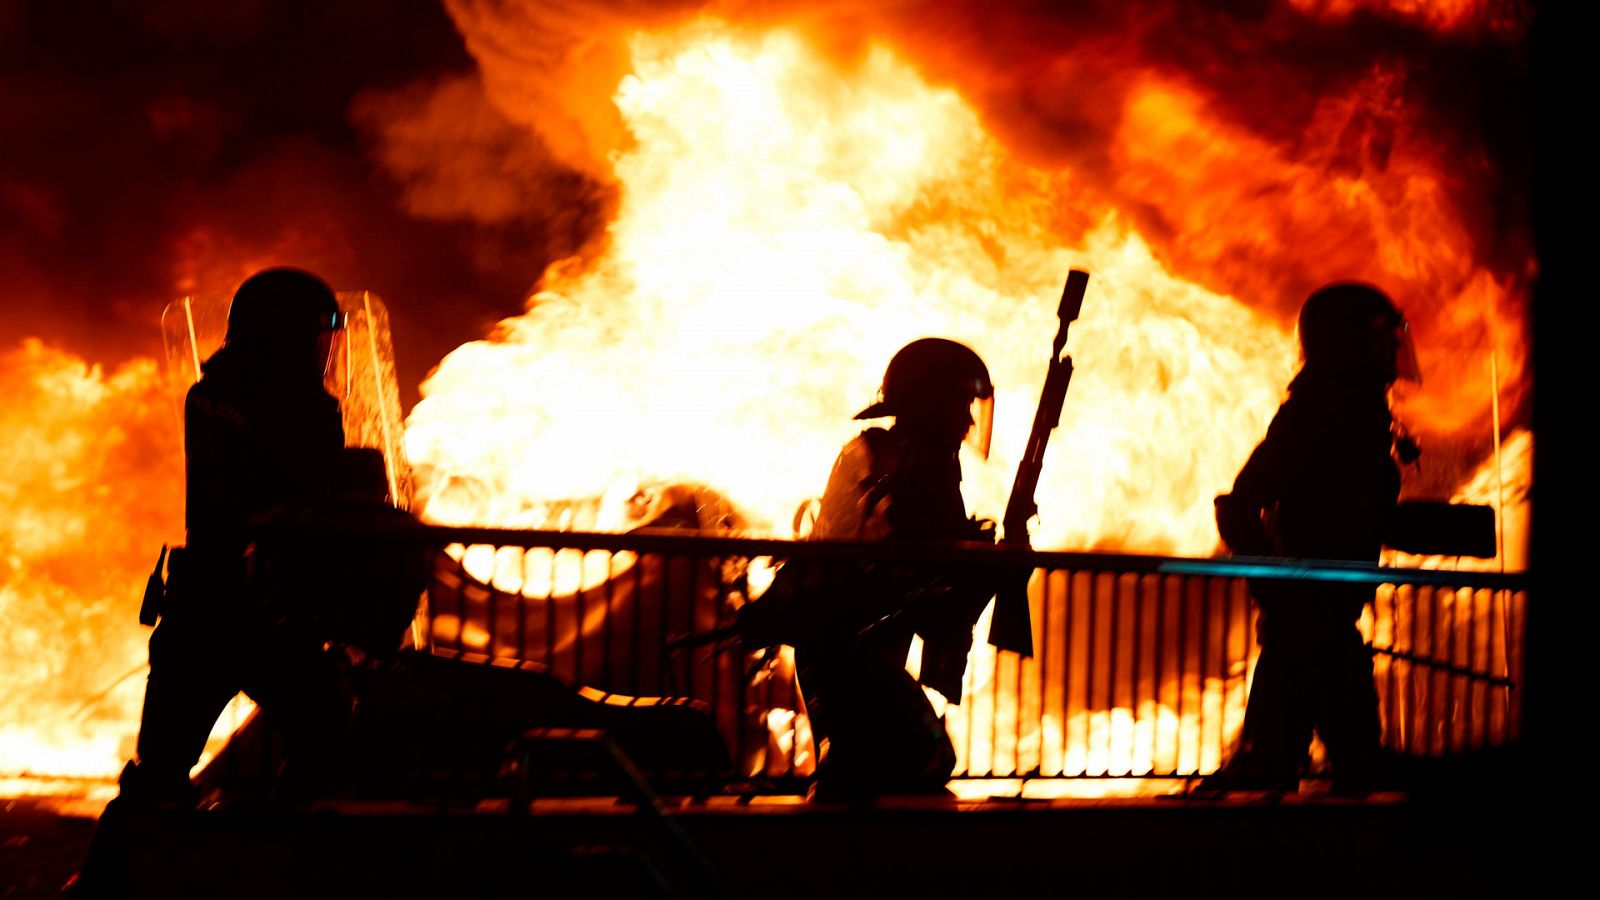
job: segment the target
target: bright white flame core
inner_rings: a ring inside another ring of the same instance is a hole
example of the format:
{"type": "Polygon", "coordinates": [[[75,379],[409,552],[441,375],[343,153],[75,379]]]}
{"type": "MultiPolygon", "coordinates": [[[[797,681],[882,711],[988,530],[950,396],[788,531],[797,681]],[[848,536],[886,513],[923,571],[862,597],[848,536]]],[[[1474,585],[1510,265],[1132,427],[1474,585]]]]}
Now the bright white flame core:
{"type": "Polygon", "coordinates": [[[790,34],[733,40],[702,28],[635,39],[635,66],[614,97],[635,141],[613,161],[624,195],[603,256],[583,268],[574,261],[552,267],[526,315],[503,322],[493,338],[459,347],[432,374],[408,425],[408,451],[419,467],[428,518],[443,522],[549,527],[553,502],[599,500],[597,513],[559,525],[607,529],[627,526],[624,503],[640,485],[679,480],[709,485],[734,501],[755,533],[783,534],[798,503],[818,493],[837,449],[860,427],[850,416],[873,398],[884,365],[896,349],[918,336],[941,335],[969,343],[988,361],[997,386],[995,450],[988,464],[967,460],[965,491],[972,513],[998,518],[1033,415],[1062,280],[1070,266],[1087,267],[1094,275],[1071,345],[1078,371],[1041,485],[1039,546],[1105,546],[1157,552],[1207,553],[1216,545],[1210,498],[1225,488],[1272,412],[1294,359],[1290,338],[1231,299],[1211,294],[1162,271],[1142,240],[1109,215],[1081,247],[1062,246],[1050,224],[1072,201],[1066,175],[1040,173],[1011,162],[956,93],[930,87],[886,49],[874,50],[850,72],[833,68],[790,34]]]}

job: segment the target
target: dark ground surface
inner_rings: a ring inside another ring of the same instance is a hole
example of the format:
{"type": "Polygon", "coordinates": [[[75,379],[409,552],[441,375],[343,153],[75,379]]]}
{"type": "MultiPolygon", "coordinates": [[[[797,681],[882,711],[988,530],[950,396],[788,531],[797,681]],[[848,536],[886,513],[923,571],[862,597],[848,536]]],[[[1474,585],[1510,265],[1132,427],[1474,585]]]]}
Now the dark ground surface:
{"type": "MultiPolygon", "coordinates": [[[[658,821],[607,799],[539,801],[529,817],[508,816],[504,804],[452,810],[368,804],[293,816],[218,812],[170,817],[142,825],[136,839],[142,896],[225,897],[717,896],[700,874],[710,870],[733,897],[968,897],[1110,896],[1467,897],[1542,896],[1566,887],[1530,855],[1537,825],[1520,812],[1464,793],[1445,803],[1384,794],[1363,803],[1326,797],[1237,794],[1211,801],[1158,799],[965,802],[900,798],[862,806],[808,804],[786,797],[747,803],[729,797],[668,802],[692,852],[658,821]]],[[[0,801],[0,898],[52,897],[77,867],[93,826],[84,806],[42,797],[0,801]]]]}
{"type": "Polygon", "coordinates": [[[64,806],[62,798],[42,797],[0,798],[0,898],[7,900],[25,900],[54,897],[81,862],[95,823],[77,803],[64,806]]]}

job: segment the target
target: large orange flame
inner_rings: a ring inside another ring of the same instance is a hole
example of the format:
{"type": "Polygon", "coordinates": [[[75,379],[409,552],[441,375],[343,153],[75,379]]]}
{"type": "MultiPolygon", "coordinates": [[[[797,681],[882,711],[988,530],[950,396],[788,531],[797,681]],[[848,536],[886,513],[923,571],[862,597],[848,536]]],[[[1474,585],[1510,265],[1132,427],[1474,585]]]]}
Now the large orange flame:
{"type": "MultiPolygon", "coordinates": [[[[138,624],[139,591],[163,542],[182,542],[182,462],[175,413],[156,362],[138,358],[110,372],[31,338],[0,356],[0,426],[9,438],[0,448],[0,653],[0,773],[5,793],[40,791],[75,793],[108,782],[133,752],[144,682],[148,630],[138,624]]],[[[247,709],[242,698],[217,722],[210,751],[238,725],[247,709]]]]}
{"type": "Polygon", "coordinates": [[[139,360],[110,373],[32,339],[0,356],[0,426],[9,437],[0,449],[0,642],[6,671],[0,681],[0,774],[32,773],[56,776],[102,776],[114,773],[129,753],[141,695],[145,630],[136,624],[137,592],[163,540],[181,532],[181,485],[176,430],[154,361],[139,360]]]}
{"type": "Polygon", "coordinates": [[[885,361],[906,341],[932,333],[967,341],[989,361],[997,386],[996,449],[988,464],[968,460],[965,490],[973,512],[998,517],[1033,412],[1061,280],[1070,266],[1088,267],[1095,276],[1072,346],[1079,372],[1045,470],[1039,543],[1205,554],[1215,546],[1210,497],[1226,487],[1273,410],[1294,361],[1291,337],[1231,298],[1214,295],[1164,271],[1132,227],[1107,213],[1078,246],[1064,246],[1051,222],[1075,195],[1071,173],[1043,173],[1011,161],[955,92],[930,86],[886,48],[873,51],[848,72],[832,66],[792,33],[738,38],[714,23],[634,39],[633,69],[614,98],[634,141],[613,163],[624,190],[605,254],[593,264],[552,267],[524,317],[503,322],[493,338],[457,349],[431,376],[408,425],[408,447],[421,472],[428,516],[445,522],[547,523],[552,502],[606,497],[589,527],[621,527],[621,503],[652,482],[708,483],[734,500],[756,531],[783,534],[797,505],[819,491],[832,457],[857,426],[849,417],[873,396],[885,361]]]}

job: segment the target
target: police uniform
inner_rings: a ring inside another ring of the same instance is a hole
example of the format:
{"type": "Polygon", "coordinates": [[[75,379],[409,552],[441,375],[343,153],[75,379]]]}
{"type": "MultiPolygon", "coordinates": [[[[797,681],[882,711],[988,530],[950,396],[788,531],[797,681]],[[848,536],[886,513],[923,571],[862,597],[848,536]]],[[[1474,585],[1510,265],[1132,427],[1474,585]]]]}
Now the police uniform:
{"type": "MultiPolygon", "coordinates": [[[[1245,464],[1224,504],[1236,504],[1248,515],[1265,513],[1264,527],[1252,534],[1242,527],[1224,535],[1235,552],[1302,558],[1378,562],[1386,526],[1396,506],[1401,479],[1392,454],[1392,421],[1387,402],[1387,385],[1370,379],[1325,377],[1306,371],[1295,379],[1266,436],[1245,464]]],[[[1260,650],[1243,725],[1238,769],[1289,785],[1297,776],[1314,732],[1323,739],[1334,774],[1348,785],[1370,779],[1381,731],[1370,653],[1356,625],[1373,592],[1370,585],[1256,579],[1249,586],[1257,605],[1260,650]]]]}
{"type": "MultiPolygon", "coordinates": [[[[1397,507],[1400,483],[1387,390],[1399,378],[1419,380],[1405,319],[1384,292],[1361,282],[1338,282],[1314,291],[1299,312],[1299,336],[1305,362],[1263,439],[1240,472],[1231,493],[1216,499],[1220,535],[1233,553],[1376,563],[1397,507]]],[[[1256,579],[1249,586],[1257,605],[1260,649],[1237,754],[1217,780],[1224,786],[1293,790],[1314,733],[1325,743],[1337,790],[1364,791],[1373,781],[1382,730],[1370,654],[1356,625],[1373,593],[1371,586],[1311,581],[1256,579]]]]}
{"type": "MultiPolygon", "coordinates": [[[[833,629],[826,637],[797,647],[796,661],[815,735],[828,738],[829,751],[818,770],[818,791],[844,793],[917,793],[942,791],[954,768],[955,754],[943,722],[922,690],[924,684],[959,704],[972,629],[991,592],[964,582],[960,573],[916,566],[873,564],[872,571],[834,589],[849,594],[842,600],[861,609],[865,630],[849,626],[833,629]],[[905,664],[913,633],[924,641],[919,680],[908,675],[905,664]]],[[[846,445],[833,468],[813,535],[817,539],[907,541],[958,541],[978,536],[960,494],[961,470],[955,449],[898,424],[893,429],[870,428],[846,445]]]]}
{"type": "Polygon", "coordinates": [[[205,363],[203,377],[189,391],[185,406],[187,547],[173,562],[166,607],[150,642],[150,669],[138,741],[140,778],[160,795],[183,790],[218,715],[236,693],[243,691],[260,705],[269,722],[285,733],[291,755],[342,727],[337,675],[318,638],[282,612],[281,604],[246,579],[247,523],[277,509],[320,505],[330,499],[343,446],[342,422],[337,404],[316,379],[283,379],[265,360],[226,346],[205,363]]]}

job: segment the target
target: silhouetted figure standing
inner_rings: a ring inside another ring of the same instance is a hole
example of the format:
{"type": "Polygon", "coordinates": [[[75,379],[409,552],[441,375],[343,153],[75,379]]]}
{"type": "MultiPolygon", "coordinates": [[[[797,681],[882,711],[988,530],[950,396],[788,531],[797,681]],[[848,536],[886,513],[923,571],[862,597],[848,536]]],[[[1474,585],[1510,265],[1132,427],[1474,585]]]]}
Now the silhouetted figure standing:
{"type": "MultiPolygon", "coordinates": [[[[1403,316],[1382,291],[1362,283],[1335,283],[1313,293],[1300,311],[1299,330],[1304,364],[1265,436],[1239,474],[1231,492],[1216,499],[1217,520],[1224,543],[1236,554],[1376,562],[1401,489],[1388,391],[1397,378],[1416,379],[1416,367],[1403,316]]],[[[1257,579],[1249,584],[1257,606],[1260,650],[1238,752],[1224,771],[1204,784],[1223,789],[1294,790],[1314,732],[1325,744],[1338,791],[1362,791],[1371,784],[1381,733],[1371,657],[1356,624],[1373,595],[1371,585],[1257,579]]]]}
{"type": "Polygon", "coordinates": [[[333,293],[319,278],[296,269],[273,269],[253,275],[237,290],[230,308],[225,344],[204,363],[202,376],[186,395],[185,412],[187,546],[173,554],[161,617],[150,640],[150,665],[135,759],[122,771],[120,795],[103,814],[82,882],[88,893],[116,893],[120,850],[119,819],[143,809],[192,807],[196,800],[189,776],[222,709],[241,690],[258,703],[266,720],[285,737],[287,765],[317,767],[320,749],[339,738],[350,715],[334,660],[324,652],[321,639],[286,613],[280,600],[248,577],[251,521],[278,510],[320,506],[335,495],[344,441],[340,409],[322,385],[333,339],[343,322],[333,293]]]}
{"type": "Polygon", "coordinates": [[[246,583],[248,522],[283,508],[308,508],[328,503],[336,492],[344,441],[339,406],[322,385],[332,337],[342,324],[336,300],[326,285],[309,273],[278,268],[253,276],[240,287],[230,308],[226,344],[203,365],[203,375],[186,397],[185,422],[187,544],[172,573],[166,610],[151,639],[151,664],[138,743],[138,759],[127,775],[158,798],[181,798],[215,719],[241,689],[257,701],[273,724],[285,732],[291,755],[337,724],[337,710],[329,709],[330,664],[323,660],[320,643],[283,618],[276,599],[246,583]]]}
{"type": "MultiPolygon", "coordinates": [[[[824,581],[791,604],[767,596],[740,611],[746,635],[768,634],[795,646],[797,669],[815,735],[830,745],[817,771],[818,797],[869,796],[875,794],[942,792],[955,764],[954,751],[942,721],[923,692],[920,682],[959,703],[972,629],[994,589],[948,568],[871,563],[824,581]],[[904,668],[914,633],[924,640],[919,679],[913,679],[904,668]]],[[[867,428],[843,448],[832,471],[811,537],[830,540],[949,541],[992,539],[992,533],[967,517],[961,491],[960,445],[967,437],[986,456],[993,392],[986,367],[974,351],[954,341],[929,338],[910,343],[892,358],[883,381],[882,399],[856,415],[857,420],[894,416],[892,428],[867,428]]]]}

